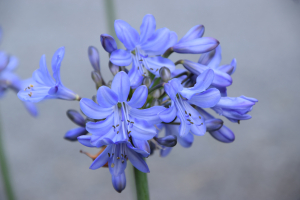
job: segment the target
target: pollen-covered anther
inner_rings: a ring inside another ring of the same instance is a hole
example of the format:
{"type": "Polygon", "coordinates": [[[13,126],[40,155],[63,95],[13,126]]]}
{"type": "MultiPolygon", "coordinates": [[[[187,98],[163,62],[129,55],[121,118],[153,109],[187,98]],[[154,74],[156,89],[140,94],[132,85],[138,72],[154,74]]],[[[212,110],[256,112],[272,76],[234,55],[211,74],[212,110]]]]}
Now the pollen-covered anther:
{"type": "Polygon", "coordinates": [[[33,87],[33,85],[31,84],[28,86],[33,87]]]}
{"type": "Polygon", "coordinates": [[[119,132],[120,131],[117,131],[117,135],[119,132]]]}
{"type": "Polygon", "coordinates": [[[124,160],[121,161],[123,165],[124,161],[124,160]]]}
{"type": "Polygon", "coordinates": [[[31,91],[28,95],[31,97],[32,96],[32,92],[31,91]]]}
{"type": "Polygon", "coordinates": [[[199,116],[199,119],[201,119],[201,116],[199,116]]]}
{"type": "Polygon", "coordinates": [[[110,157],[110,153],[108,153],[109,158],[110,157]]]}
{"type": "Polygon", "coordinates": [[[191,113],[189,113],[189,116],[191,116],[191,113]]]}
{"type": "Polygon", "coordinates": [[[114,163],[112,163],[111,165],[112,169],[114,167],[114,163]]]}
{"type": "Polygon", "coordinates": [[[118,161],[120,158],[121,157],[117,157],[118,161]]]}
{"type": "Polygon", "coordinates": [[[121,157],[124,157],[123,153],[122,155],[121,153],[121,157]]]}
{"type": "Polygon", "coordinates": [[[118,127],[120,125],[118,124],[115,126],[118,127]]]}

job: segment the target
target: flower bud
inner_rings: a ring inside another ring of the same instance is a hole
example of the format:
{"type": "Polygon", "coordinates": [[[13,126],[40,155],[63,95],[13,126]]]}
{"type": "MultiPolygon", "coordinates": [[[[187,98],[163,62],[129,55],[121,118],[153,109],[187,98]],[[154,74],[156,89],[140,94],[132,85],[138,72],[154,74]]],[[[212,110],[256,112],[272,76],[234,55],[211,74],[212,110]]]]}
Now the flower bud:
{"type": "Polygon", "coordinates": [[[177,143],[177,137],[174,135],[169,135],[161,138],[157,138],[156,141],[161,145],[168,147],[174,147],[177,143]]]}
{"type": "Polygon", "coordinates": [[[213,38],[207,37],[202,37],[204,38],[199,38],[183,42],[178,43],[173,46],[173,51],[178,53],[191,54],[199,54],[208,52],[214,49],[219,45],[219,41],[213,38]]]}
{"type": "Polygon", "coordinates": [[[233,132],[227,127],[224,124],[219,130],[215,131],[211,131],[209,132],[213,138],[214,137],[217,140],[221,142],[228,143],[230,143],[234,141],[235,140],[235,136],[233,132]]]}
{"type": "Polygon", "coordinates": [[[158,99],[160,96],[160,91],[161,90],[157,89],[155,90],[154,90],[152,94],[153,96],[153,98],[158,99]]]}
{"type": "Polygon", "coordinates": [[[82,127],[85,127],[85,121],[81,114],[77,111],[75,110],[71,110],[71,109],[66,112],[66,113],[69,119],[76,124],[82,127]]]}
{"type": "Polygon", "coordinates": [[[170,68],[165,67],[161,67],[159,71],[160,76],[162,81],[164,82],[168,82],[171,78],[171,73],[169,69],[170,68]]]}
{"type": "Polygon", "coordinates": [[[150,86],[152,82],[151,78],[149,76],[145,76],[143,80],[143,85],[147,85],[145,86],[149,89],[150,86]]]}
{"type": "Polygon", "coordinates": [[[126,181],[125,172],[122,173],[118,175],[112,175],[112,183],[115,190],[120,193],[123,191],[121,190],[124,190],[126,186],[126,181]]]}
{"type": "Polygon", "coordinates": [[[205,120],[205,122],[206,128],[208,132],[213,131],[219,130],[223,125],[223,121],[220,119],[207,119],[209,120],[205,120]]]}
{"type": "Polygon", "coordinates": [[[85,127],[78,127],[80,128],[75,128],[70,130],[65,134],[64,138],[70,141],[77,141],[77,137],[82,136],[80,135],[85,135],[89,132],[87,131],[86,131],[85,127]]]}
{"type": "Polygon", "coordinates": [[[116,42],[113,37],[107,34],[102,34],[101,36],[100,34],[100,39],[102,46],[106,52],[107,51],[109,53],[110,53],[117,49],[117,45],[116,42]]]}
{"type": "Polygon", "coordinates": [[[203,36],[205,29],[203,25],[197,25],[193,27],[192,27],[178,43],[189,41],[194,39],[201,38],[203,36]]]}
{"type": "Polygon", "coordinates": [[[96,89],[97,89],[102,86],[103,80],[100,74],[98,73],[100,72],[92,71],[91,74],[91,76],[96,85],[96,89]]]}
{"type": "Polygon", "coordinates": [[[88,49],[88,54],[90,62],[94,69],[96,71],[100,72],[100,68],[99,55],[98,51],[95,47],[91,46],[88,49]]]}
{"type": "Polygon", "coordinates": [[[111,62],[109,60],[109,68],[111,72],[114,76],[119,72],[119,66],[115,65],[111,62]]]}

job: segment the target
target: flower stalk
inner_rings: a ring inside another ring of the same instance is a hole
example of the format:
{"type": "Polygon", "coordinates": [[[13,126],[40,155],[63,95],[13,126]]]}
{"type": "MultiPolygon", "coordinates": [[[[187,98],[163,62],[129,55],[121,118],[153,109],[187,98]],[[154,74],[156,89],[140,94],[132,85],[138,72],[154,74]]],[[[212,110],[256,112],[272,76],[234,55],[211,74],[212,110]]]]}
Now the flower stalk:
{"type": "Polygon", "coordinates": [[[136,186],[137,200],[147,200],[151,199],[149,197],[148,184],[147,177],[147,173],[144,173],[140,171],[134,167],[133,166],[134,170],[135,182],[136,186]]]}

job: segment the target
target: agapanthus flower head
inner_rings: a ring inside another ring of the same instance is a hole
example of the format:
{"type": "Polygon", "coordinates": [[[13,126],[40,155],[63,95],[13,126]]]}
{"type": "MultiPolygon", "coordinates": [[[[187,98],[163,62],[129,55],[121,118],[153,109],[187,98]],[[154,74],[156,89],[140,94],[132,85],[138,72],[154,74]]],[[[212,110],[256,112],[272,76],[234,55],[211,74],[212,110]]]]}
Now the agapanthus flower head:
{"type": "Polygon", "coordinates": [[[42,56],[40,60],[40,68],[35,71],[34,72],[32,77],[34,81],[18,93],[18,97],[23,101],[32,102],[38,102],[45,99],[55,99],[74,100],[78,100],[81,98],[77,94],[72,91],[64,86],[61,81],[60,75],[60,71],[61,63],[63,59],[65,51],[65,47],[60,47],[54,54],[51,62],[53,74],[53,78],[51,77],[47,68],[46,62],[45,55],[42,56]]]}
{"type": "MultiPolygon", "coordinates": [[[[143,158],[149,156],[149,153],[143,150],[134,147],[130,142],[126,141],[114,142],[107,138],[102,139],[104,140],[99,141],[98,145],[102,146],[107,145],[104,150],[93,162],[89,168],[94,170],[99,168],[108,163],[109,170],[112,176],[112,182],[114,187],[116,191],[121,192],[125,188],[126,184],[126,179],[124,171],[127,165],[127,159],[131,162],[134,167],[143,172],[146,173],[150,172],[149,168],[143,158]]],[[[94,146],[93,142],[91,142],[92,136],[88,135],[86,136],[82,136],[78,137],[78,141],[82,144],[89,147],[100,147],[98,146],[94,146]]]]}

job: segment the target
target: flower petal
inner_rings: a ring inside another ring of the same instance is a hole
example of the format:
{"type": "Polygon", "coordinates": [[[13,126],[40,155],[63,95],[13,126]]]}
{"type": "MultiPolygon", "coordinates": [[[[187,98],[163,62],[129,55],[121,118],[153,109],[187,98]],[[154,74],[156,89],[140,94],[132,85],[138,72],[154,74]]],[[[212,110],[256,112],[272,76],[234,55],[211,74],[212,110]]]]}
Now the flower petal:
{"type": "Polygon", "coordinates": [[[65,52],[65,48],[64,47],[60,47],[54,54],[52,58],[51,64],[52,66],[53,76],[57,83],[60,82],[61,82],[60,77],[60,69],[61,63],[64,57],[65,52]]]}
{"type": "Polygon", "coordinates": [[[133,28],[126,22],[122,20],[115,20],[115,21],[114,25],[116,34],[118,38],[124,45],[128,50],[132,50],[138,45],[140,40],[138,32],[133,28]]]}
{"type": "Polygon", "coordinates": [[[177,110],[173,102],[172,102],[171,106],[168,108],[164,108],[166,109],[158,113],[159,116],[162,121],[168,123],[172,122],[175,118],[177,113],[177,110]]]}
{"type": "Polygon", "coordinates": [[[220,64],[222,58],[221,53],[222,53],[220,44],[215,49],[209,52],[205,53],[201,55],[198,61],[198,63],[205,65],[211,68],[216,69],[220,64]]]}
{"type": "MultiPolygon", "coordinates": [[[[148,152],[148,156],[150,152],[150,147],[148,141],[146,140],[139,140],[133,137],[132,136],[132,141],[135,147],[144,151],[148,152]]],[[[147,157],[146,155],[145,157],[147,157]]]]}
{"type": "Polygon", "coordinates": [[[103,137],[104,136],[109,133],[110,129],[114,128],[112,126],[114,121],[114,117],[113,114],[111,114],[104,120],[96,122],[90,122],[86,123],[86,127],[87,131],[94,135],[103,137]]]}
{"type": "Polygon", "coordinates": [[[223,125],[223,121],[220,119],[207,119],[209,120],[205,120],[206,128],[208,132],[212,131],[216,131],[220,129],[223,125]]]}
{"type": "Polygon", "coordinates": [[[100,68],[99,55],[97,48],[93,47],[94,46],[89,46],[88,51],[89,60],[95,71],[100,72],[100,68]]]}
{"type": "Polygon", "coordinates": [[[133,121],[134,121],[133,127],[131,129],[131,133],[129,134],[133,135],[131,136],[139,140],[147,140],[151,139],[156,135],[156,131],[155,127],[147,122],[147,121],[140,119],[135,118],[133,121]]]}
{"type": "Polygon", "coordinates": [[[141,47],[147,55],[160,55],[164,53],[170,46],[169,45],[170,34],[170,30],[166,28],[160,28],[162,29],[157,29],[154,33],[148,40],[145,44],[141,45],[141,47]]]}
{"type": "Polygon", "coordinates": [[[230,143],[234,141],[235,140],[235,136],[234,134],[227,126],[223,125],[219,130],[215,131],[208,132],[212,135],[210,136],[214,137],[217,140],[221,142],[228,143],[230,143]]]}
{"type": "Polygon", "coordinates": [[[118,95],[108,87],[106,86],[102,86],[98,89],[97,94],[97,101],[100,106],[101,107],[105,108],[109,108],[117,104],[118,102],[118,95]]]}
{"type": "Polygon", "coordinates": [[[90,167],[90,169],[94,170],[99,168],[101,167],[108,162],[109,158],[108,153],[110,153],[111,149],[111,146],[107,146],[103,152],[94,160],[90,167]]]}
{"type": "Polygon", "coordinates": [[[114,64],[118,66],[126,66],[130,65],[132,61],[132,57],[130,52],[122,49],[118,49],[114,51],[113,51],[110,56],[110,61],[114,64]]]}
{"type": "Polygon", "coordinates": [[[193,142],[194,138],[193,134],[189,132],[188,134],[182,137],[178,137],[178,141],[182,147],[187,148],[191,147],[191,146],[193,142]]]}
{"type": "Polygon", "coordinates": [[[175,70],[175,65],[170,59],[164,58],[160,56],[156,56],[154,57],[150,57],[145,59],[146,63],[145,61],[146,65],[145,66],[149,71],[157,76],[159,76],[159,71],[161,67],[167,67],[170,71],[171,72],[175,70]]]}
{"type": "Polygon", "coordinates": [[[112,175],[112,183],[115,190],[120,193],[125,189],[126,185],[126,179],[125,172],[117,176],[112,175]]]}
{"type": "Polygon", "coordinates": [[[178,43],[173,46],[173,51],[179,53],[185,53],[196,54],[205,53],[214,49],[219,45],[219,41],[216,40],[216,39],[208,37],[202,37],[204,38],[199,38],[184,42],[178,43]]]}
{"type": "Polygon", "coordinates": [[[172,148],[173,147],[166,147],[160,150],[160,155],[161,157],[165,157],[171,152],[172,148]]]}
{"type": "Polygon", "coordinates": [[[144,16],[143,21],[140,27],[140,44],[142,44],[148,40],[153,34],[155,32],[156,26],[156,22],[154,16],[150,14],[148,14],[144,16]]]}
{"type": "Polygon", "coordinates": [[[45,55],[43,55],[40,60],[40,68],[38,69],[33,72],[33,77],[34,81],[35,81],[39,84],[50,86],[50,87],[54,85],[55,83],[51,76],[50,76],[49,72],[47,68],[45,57],[45,55]]]}
{"type": "Polygon", "coordinates": [[[195,94],[190,100],[188,100],[189,103],[203,108],[207,108],[215,106],[219,101],[221,97],[220,94],[219,90],[214,88],[211,88],[199,94],[195,94]]]}
{"type": "Polygon", "coordinates": [[[111,88],[118,96],[118,101],[121,102],[126,102],[129,94],[130,88],[130,81],[128,75],[124,72],[122,71],[117,73],[112,82],[111,88]]]}
{"type": "Polygon", "coordinates": [[[129,114],[131,117],[139,119],[143,119],[147,121],[149,124],[154,125],[160,123],[162,121],[158,115],[161,111],[165,110],[166,109],[162,106],[154,106],[147,109],[136,109],[134,108],[130,109],[129,114]]]}
{"type": "Polygon", "coordinates": [[[132,68],[130,69],[128,74],[130,81],[130,87],[131,85],[132,89],[134,89],[141,85],[143,80],[143,76],[142,75],[137,68],[135,62],[132,63],[132,68]]]}
{"type": "Polygon", "coordinates": [[[77,141],[77,137],[82,136],[80,135],[84,135],[88,133],[84,127],[78,127],[80,128],[75,128],[70,130],[65,134],[64,138],[70,141],[77,141]]]}
{"type": "Polygon", "coordinates": [[[94,146],[90,143],[91,137],[91,135],[83,135],[81,136],[80,136],[77,138],[79,142],[85,146],[90,147],[96,147],[94,146]]]}
{"type": "Polygon", "coordinates": [[[126,103],[130,106],[134,108],[141,108],[145,103],[147,99],[148,95],[148,90],[146,86],[144,85],[142,85],[138,87],[133,94],[131,100],[128,102],[126,103]]]}
{"type": "Polygon", "coordinates": [[[38,115],[38,111],[36,105],[34,103],[30,102],[24,102],[23,101],[24,105],[30,114],[35,117],[38,115]]]}
{"type": "Polygon", "coordinates": [[[203,25],[197,25],[193,27],[182,37],[182,39],[177,43],[186,42],[194,39],[201,38],[203,36],[205,29],[203,25]]]}
{"type": "Polygon", "coordinates": [[[128,153],[128,158],[134,167],[141,171],[142,172],[147,173],[151,172],[150,171],[146,163],[141,155],[137,153],[133,150],[128,148],[127,155],[128,153]]]}
{"type": "Polygon", "coordinates": [[[80,107],[83,113],[87,116],[93,119],[103,119],[109,116],[113,111],[113,107],[109,108],[103,108],[101,107],[92,100],[90,99],[84,98],[80,100],[80,107]]]}

